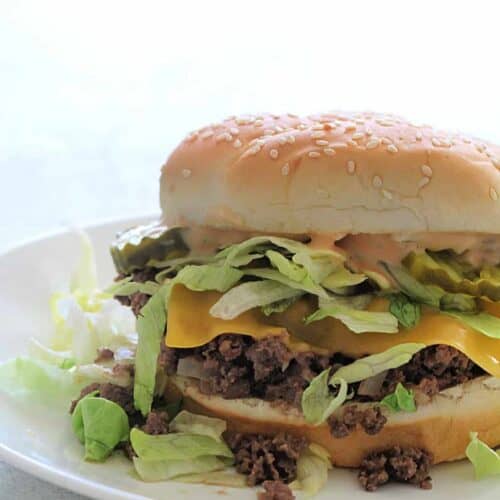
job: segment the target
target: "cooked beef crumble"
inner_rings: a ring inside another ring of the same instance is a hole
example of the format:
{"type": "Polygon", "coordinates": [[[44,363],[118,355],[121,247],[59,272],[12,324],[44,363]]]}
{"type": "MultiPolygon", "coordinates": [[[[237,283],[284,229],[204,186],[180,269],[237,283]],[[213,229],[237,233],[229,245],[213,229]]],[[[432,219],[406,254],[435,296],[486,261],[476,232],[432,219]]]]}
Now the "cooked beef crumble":
{"type": "Polygon", "coordinates": [[[424,450],[416,448],[402,448],[397,446],[386,450],[368,455],[363,461],[360,468],[358,477],[361,484],[367,491],[375,491],[379,486],[384,484],[391,480],[419,485],[422,489],[428,489],[432,488],[431,479],[429,475],[429,471],[432,461],[432,457],[424,450]]]}
{"type": "Polygon", "coordinates": [[[253,486],[268,480],[288,483],[296,479],[297,461],[301,452],[307,445],[306,439],[302,437],[297,437],[284,433],[280,433],[274,436],[267,436],[259,434],[235,434],[228,436],[227,442],[235,456],[235,466],[237,471],[248,476],[247,481],[248,485],[253,486]]]}
{"type": "Polygon", "coordinates": [[[258,500],[293,500],[295,497],[293,493],[289,487],[284,483],[280,481],[264,481],[262,485],[265,491],[259,492],[257,496],[258,500]]]}
{"type": "Polygon", "coordinates": [[[110,400],[122,407],[129,416],[135,415],[136,411],[134,407],[132,389],[123,387],[108,383],[98,384],[100,383],[93,383],[83,389],[82,390],[78,398],[71,403],[70,410],[72,414],[79,401],[89,394],[95,391],[99,391],[99,397],[110,400]]]}
{"type": "Polygon", "coordinates": [[[153,435],[166,434],[168,433],[168,426],[169,418],[168,413],[164,411],[153,410],[148,414],[145,425],[141,428],[145,433],[153,435]]]}
{"type": "Polygon", "coordinates": [[[383,415],[379,406],[371,406],[361,409],[355,404],[351,404],[346,406],[341,415],[333,415],[327,420],[332,434],[335,438],[342,438],[346,437],[354,431],[358,425],[369,435],[374,435],[381,431],[388,419],[383,415]]]}
{"type": "MultiPolygon", "coordinates": [[[[122,305],[130,306],[135,315],[137,316],[144,305],[146,304],[150,297],[150,295],[138,292],[130,296],[119,296],[115,297],[122,305]]],[[[131,275],[133,281],[142,283],[148,281],[153,281],[159,269],[151,268],[146,268],[142,270],[134,271],[131,275]]],[[[120,275],[115,279],[117,281],[126,277],[126,275],[120,275]]]]}

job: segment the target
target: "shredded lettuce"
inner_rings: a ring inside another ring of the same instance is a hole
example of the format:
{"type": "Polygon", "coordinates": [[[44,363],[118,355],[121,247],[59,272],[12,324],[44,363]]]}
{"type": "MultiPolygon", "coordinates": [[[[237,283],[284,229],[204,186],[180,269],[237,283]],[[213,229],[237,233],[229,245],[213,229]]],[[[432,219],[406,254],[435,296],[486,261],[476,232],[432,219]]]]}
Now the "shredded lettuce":
{"type": "Polygon", "coordinates": [[[96,397],[96,391],[81,399],[78,403],[72,415],[72,426],[73,430],[80,441],[85,447],[85,459],[93,461],[104,461],[118,444],[128,440],[129,436],[129,424],[127,415],[123,409],[115,403],[104,398],[96,397]]]}
{"type": "Polygon", "coordinates": [[[476,479],[481,479],[488,476],[500,475],[500,454],[496,452],[481,440],[479,440],[477,432],[471,432],[470,435],[471,440],[465,451],[467,458],[470,460],[474,467],[476,479]]]}
{"type": "Polygon", "coordinates": [[[302,489],[307,497],[311,497],[317,494],[326,484],[328,477],[328,470],[332,469],[329,452],[316,443],[311,443],[306,450],[302,452],[297,461],[297,479],[289,485],[293,489],[302,489]]]}
{"type": "Polygon", "coordinates": [[[301,403],[305,420],[309,423],[314,425],[318,425],[322,423],[336,410],[344,403],[347,398],[348,383],[343,379],[338,377],[330,377],[330,369],[328,368],[313,379],[307,388],[303,392],[301,403]],[[335,395],[330,391],[330,386],[338,391],[335,395]]]}
{"type": "Polygon", "coordinates": [[[136,355],[135,366],[134,391],[134,405],[145,417],[150,411],[155,389],[157,365],[157,360],[160,350],[161,341],[165,332],[166,324],[166,305],[172,284],[172,282],[166,282],[149,300],[141,310],[137,320],[137,329],[139,338],[136,355]]]}
{"type": "Polygon", "coordinates": [[[241,271],[232,267],[224,266],[220,266],[213,264],[207,264],[205,265],[189,265],[180,270],[175,279],[175,283],[181,283],[191,290],[195,291],[216,290],[220,292],[225,292],[234,286],[240,280],[243,275],[241,271]]]}
{"type": "Polygon", "coordinates": [[[477,304],[476,299],[472,296],[466,294],[458,293],[445,293],[440,300],[440,305],[441,309],[446,310],[453,310],[461,312],[475,312],[477,309],[477,304]]]}
{"type": "Polygon", "coordinates": [[[129,296],[135,293],[142,293],[150,295],[154,295],[160,286],[158,283],[150,281],[142,282],[136,282],[132,281],[132,276],[127,277],[114,283],[105,290],[105,294],[106,293],[113,296],[129,296]]]}
{"type": "Polygon", "coordinates": [[[375,354],[358,359],[352,363],[341,367],[335,372],[334,377],[344,378],[349,384],[361,381],[376,375],[386,370],[397,368],[409,362],[413,355],[425,348],[425,344],[417,343],[403,343],[388,349],[381,353],[375,354]]]}
{"type": "Polygon", "coordinates": [[[394,412],[398,412],[402,411],[409,412],[416,412],[416,406],[413,391],[405,388],[401,383],[398,383],[396,388],[393,393],[388,395],[382,399],[381,404],[387,407],[394,412]]]}
{"type": "Polygon", "coordinates": [[[280,253],[276,251],[272,250],[268,250],[265,255],[269,260],[274,267],[278,269],[278,271],[289,279],[295,281],[300,282],[305,279],[308,274],[305,268],[296,264],[285,257],[280,253]]]}
{"type": "Polygon", "coordinates": [[[281,300],[288,299],[302,295],[301,291],[275,281],[265,280],[261,281],[249,282],[238,285],[227,292],[211,307],[210,312],[212,316],[227,320],[233,319],[246,311],[256,307],[263,306],[274,303],[281,300]]]}
{"type": "Polygon", "coordinates": [[[269,316],[274,313],[280,313],[286,310],[297,301],[300,295],[296,295],[296,296],[289,298],[284,299],[261,306],[261,310],[265,316],[269,316]]]}
{"type": "Polygon", "coordinates": [[[323,319],[327,317],[332,317],[341,321],[354,333],[374,332],[393,333],[398,333],[398,321],[396,317],[388,312],[382,312],[364,311],[344,306],[337,303],[333,303],[329,305],[325,305],[310,315],[305,320],[306,324],[323,319]]]}
{"type": "Polygon", "coordinates": [[[420,322],[421,314],[421,305],[411,301],[405,294],[399,293],[401,294],[395,294],[390,296],[390,313],[395,316],[401,325],[406,328],[413,328],[420,322]]]}
{"type": "Polygon", "coordinates": [[[500,318],[486,313],[471,314],[447,311],[446,314],[450,315],[475,330],[491,338],[500,339],[500,318]]]}
{"type": "Polygon", "coordinates": [[[169,429],[172,432],[182,432],[208,436],[221,441],[221,437],[227,426],[225,421],[220,419],[196,414],[183,410],[170,422],[169,429]]]}
{"type": "Polygon", "coordinates": [[[149,435],[134,427],[130,434],[130,439],[132,447],[139,458],[149,461],[164,460],[191,460],[200,457],[211,455],[232,460],[233,454],[226,444],[220,439],[215,439],[210,436],[184,432],[158,435],[149,435]]]}

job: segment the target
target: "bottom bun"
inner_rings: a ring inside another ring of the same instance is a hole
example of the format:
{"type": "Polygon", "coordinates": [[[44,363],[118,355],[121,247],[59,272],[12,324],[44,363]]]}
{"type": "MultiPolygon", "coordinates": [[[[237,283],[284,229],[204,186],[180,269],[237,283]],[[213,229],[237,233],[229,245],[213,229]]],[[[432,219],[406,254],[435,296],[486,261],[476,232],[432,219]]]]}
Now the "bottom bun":
{"type": "MultiPolygon", "coordinates": [[[[298,409],[289,405],[272,403],[253,398],[228,400],[216,395],[206,395],[199,392],[197,380],[176,376],[169,379],[172,385],[169,390],[181,391],[184,398],[184,407],[191,411],[217,417],[226,420],[229,431],[272,435],[282,431],[305,437],[311,442],[318,443],[329,451],[333,465],[344,467],[359,467],[364,457],[375,451],[380,451],[396,446],[421,448],[432,454],[434,464],[464,458],[470,431],[478,432],[480,439],[493,447],[500,445],[500,379],[489,377],[481,377],[438,393],[429,402],[419,405],[417,411],[412,413],[387,413],[387,422],[381,431],[374,435],[368,435],[359,427],[347,437],[334,439],[327,424],[313,426],[306,423],[298,409]]],[[[361,407],[370,403],[356,403],[361,407]]]]}

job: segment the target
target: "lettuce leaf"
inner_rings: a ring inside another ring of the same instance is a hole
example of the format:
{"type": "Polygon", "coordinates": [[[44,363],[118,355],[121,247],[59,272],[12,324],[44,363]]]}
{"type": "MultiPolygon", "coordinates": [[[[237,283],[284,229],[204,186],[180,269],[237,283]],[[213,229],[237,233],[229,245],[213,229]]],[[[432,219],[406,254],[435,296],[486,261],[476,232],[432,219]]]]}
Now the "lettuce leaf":
{"type": "Polygon", "coordinates": [[[280,300],[261,306],[261,311],[265,316],[269,316],[274,313],[280,313],[286,310],[297,301],[300,296],[301,295],[297,295],[293,297],[280,300]]]}
{"type": "Polygon", "coordinates": [[[394,412],[398,412],[402,411],[409,412],[416,412],[416,407],[413,390],[408,390],[400,383],[398,383],[396,388],[393,393],[388,395],[382,399],[381,404],[387,407],[394,412]]]}
{"type": "Polygon", "coordinates": [[[246,311],[256,307],[263,306],[285,299],[289,299],[301,295],[301,291],[275,281],[264,280],[244,283],[233,288],[227,292],[211,307],[210,312],[211,316],[227,320],[233,319],[246,311]]]}
{"type": "Polygon", "coordinates": [[[169,429],[172,432],[181,432],[194,434],[208,436],[216,440],[221,440],[223,432],[225,432],[227,426],[225,421],[221,419],[196,414],[183,410],[170,422],[169,429]]]}
{"type": "Polygon", "coordinates": [[[149,461],[166,460],[190,460],[209,455],[233,460],[233,454],[226,444],[220,439],[215,439],[211,436],[188,433],[175,433],[159,435],[150,435],[145,433],[137,428],[133,428],[130,434],[130,439],[132,447],[139,458],[149,461]]]}
{"type": "Polygon", "coordinates": [[[334,373],[333,377],[343,379],[349,384],[361,381],[376,375],[386,370],[397,368],[409,362],[413,355],[425,347],[425,344],[415,343],[403,343],[388,349],[381,353],[375,354],[358,359],[352,363],[341,367],[334,373]]]}
{"type": "Polygon", "coordinates": [[[474,312],[477,310],[477,306],[476,299],[470,295],[459,293],[445,293],[440,300],[440,306],[442,310],[453,310],[461,312],[474,312]]]}
{"type": "Polygon", "coordinates": [[[305,279],[308,273],[304,267],[300,266],[286,258],[280,253],[276,251],[272,250],[268,250],[265,254],[271,263],[278,271],[289,279],[295,281],[300,282],[305,279]]]}
{"type": "Polygon", "coordinates": [[[483,312],[476,314],[471,314],[447,311],[446,314],[455,318],[475,330],[491,338],[500,339],[500,318],[483,312]]]}
{"type": "Polygon", "coordinates": [[[153,295],[142,309],[137,319],[137,328],[139,337],[136,355],[135,368],[134,391],[134,405],[145,417],[150,411],[155,388],[157,365],[157,360],[160,350],[160,346],[166,327],[166,302],[173,282],[167,282],[153,295]]]}
{"type": "Polygon", "coordinates": [[[481,479],[488,476],[496,475],[500,475],[500,454],[496,452],[482,441],[478,439],[478,432],[471,432],[470,435],[471,440],[465,451],[467,458],[470,460],[474,467],[476,479],[481,479]]]}
{"type": "Polygon", "coordinates": [[[196,291],[216,290],[220,292],[225,292],[234,286],[241,278],[244,274],[239,270],[231,267],[212,264],[206,264],[204,265],[189,265],[181,269],[175,278],[175,283],[181,283],[191,290],[196,291]]]}
{"type": "Polygon", "coordinates": [[[347,398],[347,394],[348,386],[346,381],[339,377],[330,377],[330,367],[315,377],[304,391],[302,396],[301,405],[305,420],[309,423],[314,425],[318,425],[322,423],[337,409],[344,403],[347,398]],[[336,396],[331,392],[330,387],[338,389],[336,396]]]}
{"type": "Polygon", "coordinates": [[[207,455],[189,459],[190,460],[159,460],[149,461],[138,457],[134,457],[133,461],[136,472],[142,480],[148,482],[169,480],[181,476],[185,476],[193,474],[201,474],[209,472],[219,471],[227,467],[226,463],[215,456],[211,455],[207,455]]]}
{"type": "Polygon", "coordinates": [[[133,277],[129,276],[125,278],[114,283],[107,288],[104,292],[113,296],[129,296],[135,293],[144,293],[149,295],[153,295],[161,287],[158,283],[150,281],[143,282],[139,282],[131,281],[133,277]]]}
{"type": "Polygon", "coordinates": [[[398,321],[395,316],[388,312],[376,312],[359,310],[334,303],[330,305],[325,305],[307,317],[305,321],[307,325],[312,322],[321,320],[327,317],[332,317],[341,321],[354,333],[374,332],[393,333],[398,333],[398,321]]]}
{"type": "Polygon", "coordinates": [[[399,293],[401,294],[395,294],[390,296],[390,306],[389,310],[392,315],[395,316],[401,325],[406,328],[413,328],[420,322],[421,314],[421,309],[420,305],[411,301],[406,295],[399,293]]]}
{"type": "Polygon", "coordinates": [[[328,477],[328,470],[332,469],[330,455],[327,450],[315,443],[311,443],[300,455],[297,462],[297,479],[289,485],[293,489],[299,489],[303,490],[307,497],[311,497],[317,494],[326,484],[328,477]]]}
{"type": "Polygon", "coordinates": [[[104,461],[118,444],[128,440],[129,434],[129,423],[127,414],[120,406],[113,402],[103,398],[96,397],[94,392],[81,399],[78,403],[72,415],[72,427],[80,442],[85,445],[85,459],[93,461],[104,461]]]}

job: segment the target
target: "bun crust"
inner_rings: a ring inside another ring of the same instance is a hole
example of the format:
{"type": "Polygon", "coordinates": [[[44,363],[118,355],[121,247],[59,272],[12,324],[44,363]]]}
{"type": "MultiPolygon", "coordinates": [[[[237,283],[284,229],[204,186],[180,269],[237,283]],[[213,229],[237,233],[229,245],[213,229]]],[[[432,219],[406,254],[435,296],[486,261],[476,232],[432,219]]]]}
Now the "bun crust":
{"type": "MultiPolygon", "coordinates": [[[[471,430],[479,433],[479,437],[491,447],[500,446],[500,380],[492,377],[482,377],[443,391],[432,398],[429,403],[420,405],[415,413],[395,413],[387,415],[388,421],[378,434],[371,436],[358,428],[346,438],[333,438],[326,424],[316,427],[306,424],[298,410],[294,408],[274,405],[261,400],[252,399],[227,400],[217,396],[208,396],[200,393],[194,380],[176,376],[169,379],[183,395],[185,408],[226,420],[230,431],[250,433],[273,434],[282,431],[304,436],[312,442],[318,443],[329,451],[334,465],[345,467],[359,467],[364,457],[374,451],[379,451],[395,446],[415,447],[424,449],[432,454],[434,463],[463,459],[471,430]]],[[[357,403],[360,407],[368,403],[357,403]]]]}
{"type": "Polygon", "coordinates": [[[233,117],[194,132],[177,147],[161,170],[161,206],[168,225],[198,225],[276,233],[364,232],[370,233],[471,231],[500,234],[500,147],[478,140],[438,131],[426,125],[414,125],[396,116],[370,113],[328,113],[306,117],[288,114],[233,117]]]}

